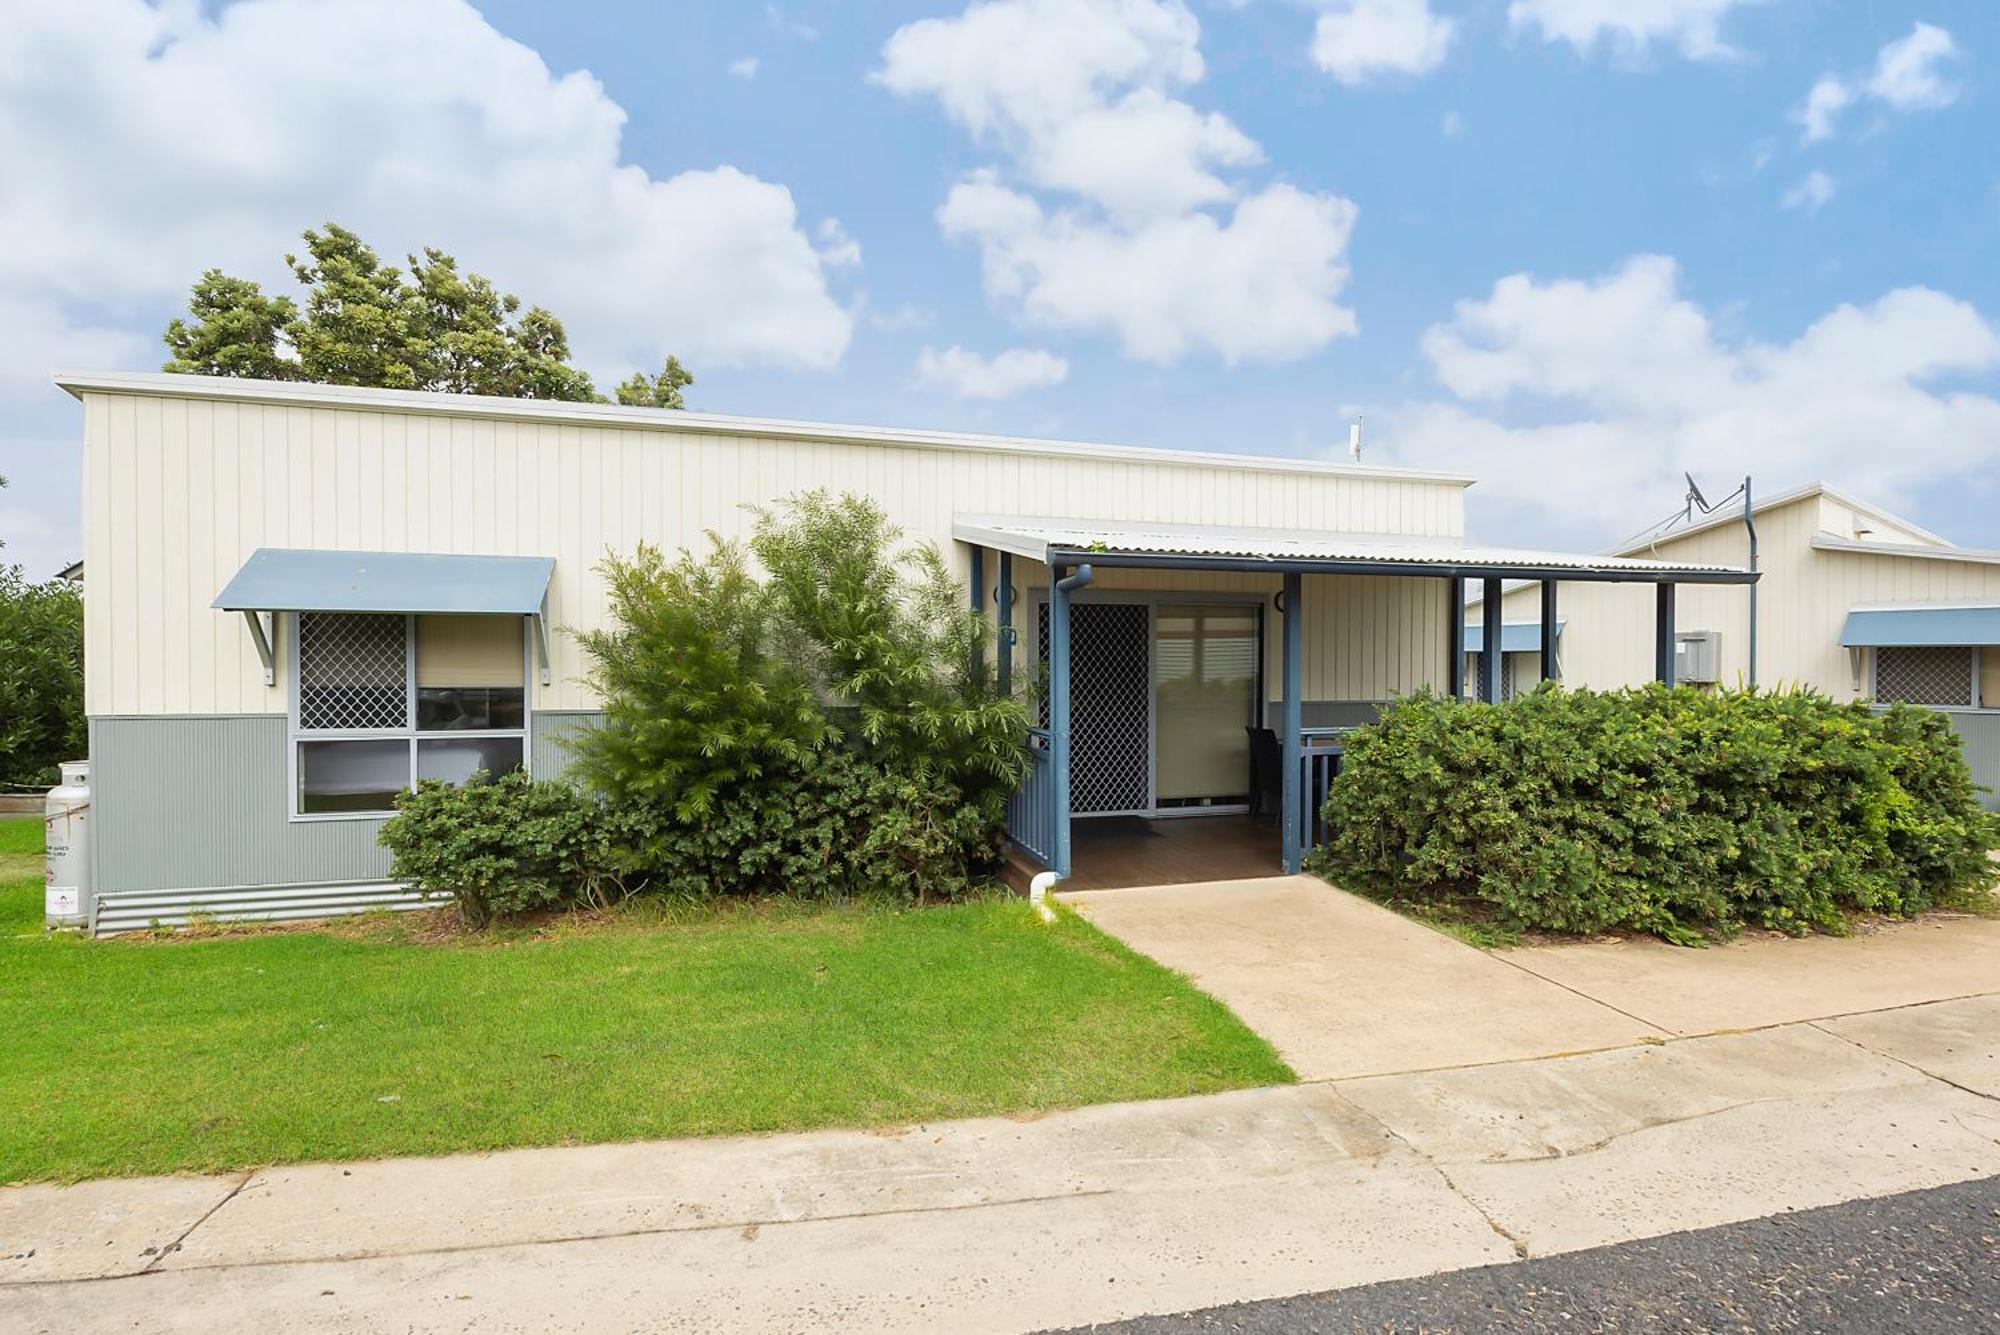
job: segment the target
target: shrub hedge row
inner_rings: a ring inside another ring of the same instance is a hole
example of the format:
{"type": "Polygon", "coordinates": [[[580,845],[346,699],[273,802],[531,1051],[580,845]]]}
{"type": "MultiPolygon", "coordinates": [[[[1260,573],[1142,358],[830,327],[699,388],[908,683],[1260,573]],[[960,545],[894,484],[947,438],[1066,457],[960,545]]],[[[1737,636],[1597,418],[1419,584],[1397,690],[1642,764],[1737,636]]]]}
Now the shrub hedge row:
{"type": "Polygon", "coordinates": [[[1357,892],[1469,912],[1502,928],[1582,932],[1631,929],[1682,941],[1751,924],[1793,933],[1843,930],[1850,912],[1908,914],[1991,891],[1997,871],[1987,851],[2000,841],[2000,821],[1983,809],[1949,722],[1932,710],[1842,705],[1808,691],[1707,693],[1690,687],[1595,692],[1546,686],[1506,704],[1476,704],[1423,693],[1388,707],[1377,724],[1354,733],[1325,805],[1330,841],[1315,854],[1316,868],[1357,892]]]}

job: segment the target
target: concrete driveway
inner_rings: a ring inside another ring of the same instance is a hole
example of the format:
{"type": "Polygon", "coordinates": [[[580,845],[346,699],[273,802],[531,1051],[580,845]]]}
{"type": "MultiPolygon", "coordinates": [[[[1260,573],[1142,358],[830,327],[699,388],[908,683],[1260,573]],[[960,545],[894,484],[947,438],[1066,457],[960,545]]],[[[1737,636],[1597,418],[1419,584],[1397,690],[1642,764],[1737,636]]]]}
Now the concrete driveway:
{"type": "Polygon", "coordinates": [[[1341,1079],[1545,1057],[1967,997],[2000,988],[2000,920],[1952,916],[1866,928],[1854,937],[1795,940],[1761,936],[1693,951],[1643,939],[1486,952],[1307,876],[1266,879],[1085,892],[1059,896],[1097,926],[1194,979],[1273,1043],[1304,1080],[1341,1079]]]}

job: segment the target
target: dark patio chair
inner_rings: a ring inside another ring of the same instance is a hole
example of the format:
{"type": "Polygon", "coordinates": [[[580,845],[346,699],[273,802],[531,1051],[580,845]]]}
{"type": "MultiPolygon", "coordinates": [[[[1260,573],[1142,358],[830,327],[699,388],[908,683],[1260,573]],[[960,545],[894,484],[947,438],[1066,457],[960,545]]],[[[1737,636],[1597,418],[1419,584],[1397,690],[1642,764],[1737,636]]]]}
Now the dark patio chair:
{"type": "Polygon", "coordinates": [[[1274,731],[1268,727],[1247,726],[1250,764],[1250,807],[1252,816],[1278,816],[1281,804],[1282,782],[1282,748],[1274,731]]]}

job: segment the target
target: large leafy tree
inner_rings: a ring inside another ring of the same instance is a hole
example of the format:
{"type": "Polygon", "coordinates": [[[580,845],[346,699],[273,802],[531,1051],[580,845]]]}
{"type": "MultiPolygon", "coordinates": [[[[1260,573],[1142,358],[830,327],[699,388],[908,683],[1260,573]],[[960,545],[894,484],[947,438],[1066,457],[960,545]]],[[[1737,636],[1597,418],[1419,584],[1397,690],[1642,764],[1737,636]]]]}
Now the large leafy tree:
{"type": "MultiPolygon", "coordinates": [[[[59,578],[40,583],[28,583],[19,566],[0,565],[0,784],[39,785],[55,781],[57,762],[81,757],[86,751],[82,683],[82,603],[77,587],[59,578]]],[[[0,489],[8,483],[0,476],[0,489]]]]}
{"type": "MultiPolygon", "coordinates": [[[[170,372],[301,381],[567,401],[604,401],[585,372],[573,366],[562,321],[541,306],[527,306],[477,273],[461,273],[454,257],[432,247],[408,258],[408,271],[382,263],[375,251],[350,230],[329,222],[323,230],[304,232],[306,256],[286,255],[286,263],[305,292],[303,306],[288,296],[266,294],[256,282],[209,269],[191,290],[188,315],[171,321],[163,337],[172,355],[162,368],[170,372]]],[[[636,373],[616,388],[617,401],[632,405],[679,409],[693,376],[671,355],[657,376],[636,373]]]]}

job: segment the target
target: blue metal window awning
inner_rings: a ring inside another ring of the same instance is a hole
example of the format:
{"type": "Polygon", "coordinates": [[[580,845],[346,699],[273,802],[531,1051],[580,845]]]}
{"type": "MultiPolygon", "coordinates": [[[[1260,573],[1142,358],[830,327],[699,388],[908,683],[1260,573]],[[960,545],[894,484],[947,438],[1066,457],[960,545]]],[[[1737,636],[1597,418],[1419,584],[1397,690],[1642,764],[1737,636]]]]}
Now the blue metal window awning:
{"type": "Polygon", "coordinates": [[[1965,646],[2000,646],[2000,604],[1968,605],[1933,605],[1857,608],[1849,611],[1839,642],[1847,648],[1965,646]]]}
{"type": "MultiPolygon", "coordinates": [[[[1501,648],[1503,653],[1538,653],[1541,648],[1541,629],[1538,621],[1504,623],[1501,634],[1501,648]]],[[[1467,653],[1480,653],[1483,645],[1483,625],[1469,624],[1463,628],[1463,651],[1467,653]]],[[[1555,634],[1559,641],[1566,621],[1559,620],[1556,624],[1555,634]]]]}
{"type": "Polygon", "coordinates": [[[283,612],[516,615],[533,618],[542,680],[546,685],[549,673],[545,606],[554,558],[312,549],[258,548],[211,603],[216,609],[244,614],[264,665],[266,685],[276,683],[272,637],[261,614],[283,612]]]}
{"type": "Polygon", "coordinates": [[[222,610],[404,613],[539,614],[554,567],[554,558],[300,549],[257,548],[211,605],[222,610]]]}

